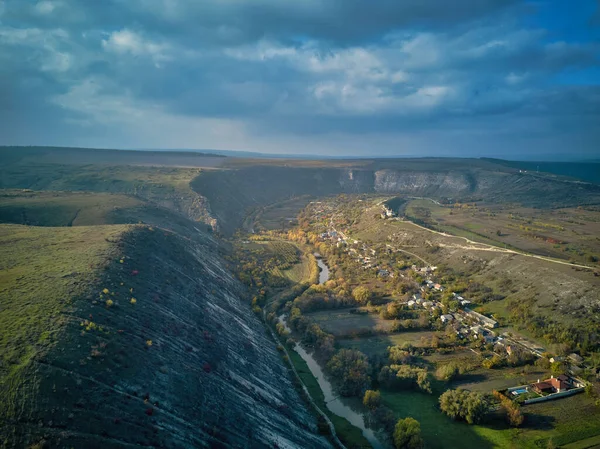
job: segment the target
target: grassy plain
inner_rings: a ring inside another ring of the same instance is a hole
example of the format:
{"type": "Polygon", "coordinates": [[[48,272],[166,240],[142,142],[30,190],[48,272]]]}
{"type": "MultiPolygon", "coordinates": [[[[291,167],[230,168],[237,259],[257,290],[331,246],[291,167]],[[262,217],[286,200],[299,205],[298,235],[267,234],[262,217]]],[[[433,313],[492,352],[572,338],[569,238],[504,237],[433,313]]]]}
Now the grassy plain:
{"type": "Polygon", "coordinates": [[[407,217],[430,223],[437,229],[477,241],[502,247],[516,248],[531,253],[584,263],[593,264],[600,262],[600,213],[592,207],[552,209],[538,209],[526,208],[515,205],[472,203],[454,206],[437,204],[427,200],[410,200],[405,208],[407,217]]]}
{"type": "Polygon", "coordinates": [[[404,343],[408,343],[416,347],[422,346],[421,339],[424,337],[430,340],[434,332],[430,331],[420,331],[416,332],[402,332],[394,334],[360,338],[346,338],[337,340],[341,347],[347,348],[356,349],[370,356],[373,355],[385,356],[388,347],[397,345],[401,347],[404,343]]]}
{"type": "Polygon", "coordinates": [[[143,202],[130,196],[99,193],[75,192],[36,192],[30,191],[0,190],[0,222],[24,224],[35,226],[85,226],[103,224],[112,224],[115,217],[121,209],[129,209],[142,206],[143,202]]]}
{"type": "Polygon", "coordinates": [[[115,242],[127,230],[128,226],[102,226],[67,228],[31,227],[16,225],[0,225],[0,388],[7,392],[7,410],[19,399],[13,396],[15,383],[20,381],[20,374],[34,358],[58,341],[61,328],[69,321],[68,310],[74,306],[73,299],[85,294],[96,278],[96,274],[115,254],[115,242]]]}
{"type": "Polygon", "coordinates": [[[311,313],[305,315],[313,320],[324,330],[336,336],[346,336],[353,333],[360,333],[361,331],[370,330],[376,331],[380,330],[385,331],[389,330],[394,325],[393,321],[381,319],[377,314],[359,313],[352,313],[348,309],[330,310],[311,313]]]}
{"type": "Polygon", "coordinates": [[[294,198],[273,204],[263,208],[254,217],[256,229],[275,230],[286,230],[294,226],[298,213],[311,201],[312,197],[308,196],[301,196],[303,197],[294,198]]]}

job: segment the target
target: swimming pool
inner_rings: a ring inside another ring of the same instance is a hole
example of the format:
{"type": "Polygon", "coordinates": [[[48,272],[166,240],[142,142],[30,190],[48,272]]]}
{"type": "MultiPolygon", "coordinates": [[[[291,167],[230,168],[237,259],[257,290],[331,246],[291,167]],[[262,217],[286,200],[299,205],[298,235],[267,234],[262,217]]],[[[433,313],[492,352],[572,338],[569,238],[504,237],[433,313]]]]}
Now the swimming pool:
{"type": "Polygon", "coordinates": [[[523,389],[518,389],[511,392],[514,396],[522,394],[527,393],[527,389],[525,388],[521,388],[523,389]]]}

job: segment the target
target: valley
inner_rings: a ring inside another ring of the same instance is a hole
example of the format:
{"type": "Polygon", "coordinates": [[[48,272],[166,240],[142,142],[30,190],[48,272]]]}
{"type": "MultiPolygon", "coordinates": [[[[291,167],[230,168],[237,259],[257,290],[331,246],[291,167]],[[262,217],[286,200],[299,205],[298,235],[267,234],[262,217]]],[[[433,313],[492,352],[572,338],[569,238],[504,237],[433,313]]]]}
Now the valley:
{"type": "Polygon", "coordinates": [[[3,406],[0,410],[0,447],[299,447],[392,448],[392,431],[398,419],[416,418],[427,448],[585,447],[600,435],[599,375],[600,371],[600,228],[600,187],[549,173],[522,174],[519,169],[490,160],[332,160],[328,161],[248,159],[177,153],[95,151],[81,156],[75,149],[54,152],[44,148],[0,153],[0,379],[3,406]],[[544,397],[543,393],[511,397],[511,387],[526,388],[561,375],[568,375],[575,395],[523,405],[524,397],[544,397]],[[442,403],[451,391],[467,395],[476,406],[473,417],[449,416],[442,403]]]}

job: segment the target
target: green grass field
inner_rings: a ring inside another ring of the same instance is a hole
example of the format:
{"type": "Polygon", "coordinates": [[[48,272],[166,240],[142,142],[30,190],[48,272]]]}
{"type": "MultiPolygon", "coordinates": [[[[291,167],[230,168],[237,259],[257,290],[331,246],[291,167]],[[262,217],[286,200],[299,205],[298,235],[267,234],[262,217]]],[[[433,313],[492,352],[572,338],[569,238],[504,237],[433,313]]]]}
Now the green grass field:
{"type": "Polygon", "coordinates": [[[143,202],[130,196],[114,194],[75,192],[51,192],[13,191],[0,191],[0,222],[9,223],[25,224],[35,226],[85,226],[103,224],[112,224],[120,211],[143,206],[143,202]]]}
{"type": "Polygon", "coordinates": [[[95,280],[96,274],[111,257],[115,257],[115,243],[128,226],[103,226],[67,228],[31,227],[16,225],[0,225],[0,386],[7,394],[5,411],[9,413],[14,401],[20,400],[13,395],[14,384],[20,380],[22,370],[26,368],[33,358],[47,350],[59,339],[60,330],[68,320],[67,310],[73,307],[73,300],[86,293],[95,280]]]}
{"type": "Polygon", "coordinates": [[[347,310],[331,310],[305,314],[312,319],[326,331],[336,336],[347,335],[353,332],[356,332],[373,329],[389,330],[394,324],[393,320],[384,320],[375,314],[351,313],[347,310]]]}
{"type": "Polygon", "coordinates": [[[347,348],[356,349],[368,355],[385,355],[387,347],[396,345],[401,346],[405,343],[409,343],[414,346],[421,346],[421,339],[424,337],[430,340],[434,332],[430,331],[420,331],[418,332],[402,332],[395,334],[363,338],[341,339],[337,341],[341,347],[347,348]]]}

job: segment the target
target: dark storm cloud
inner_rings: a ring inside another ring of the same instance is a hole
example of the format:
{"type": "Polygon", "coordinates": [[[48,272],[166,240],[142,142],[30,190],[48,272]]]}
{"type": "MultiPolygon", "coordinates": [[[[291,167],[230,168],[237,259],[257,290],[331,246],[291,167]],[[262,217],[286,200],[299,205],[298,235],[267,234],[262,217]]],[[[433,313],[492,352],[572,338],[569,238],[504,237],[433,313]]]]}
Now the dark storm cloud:
{"type": "MultiPolygon", "coordinates": [[[[448,139],[455,138],[467,152],[502,137],[509,144],[512,135],[525,143],[528,131],[519,124],[530,123],[531,133],[561,136],[563,146],[575,135],[582,151],[592,152],[597,134],[591,124],[600,117],[598,79],[581,83],[582,75],[598,70],[600,49],[592,37],[598,31],[591,16],[580,26],[589,28],[589,38],[565,39],[549,24],[524,25],[537,11],[528,2],[493,0],[380,0],[372,3],[359,0],[305,0],[299,3],[280,0],[210,0],[199,2],[188,0],[44,0],[38,1],[0,0],[0,119],[11,126],[0,143],[31,143],[32,136],[59,144],[130,146],[150,146],[158,142],[152,133],[161,127],[160,145],[175,146],[261,149],[268,140],[293,144],[293,152],[302,151],[302,138],[327,148],[333,136],[349,136],[370,150],[372,136],[418,141],[421,148],[453,147],[448,139]],[[467,136],[475,136],[470,150],[467,136]],[[577,74],[579,82],[568,83],[577,74]]],[[[394,145],[377,151],[390,152],[394,145]]]]}
{"type": "Polygon", "coordinates": [[[266,37],[281,38],[303,36],[346,43],[380,36],[394,29],[418,26],[441,27],[470,20],[501,11],[519,2],[515,0],[455,0],[451,2],[444,0],[379,0],[375,2],[360,0],[305,0],[297,2],[276,0],[204,0],[200,2],[192,0],[110,0],[98,1],[76,0],[51,0],[34,2],[19,0],[5,0],[6,19],[14,22],[42,27],[68,26],[77,29],[96,27],[120,28],[138,25],[159,33],[182,39],[203,37],[208,40],[223,43],[242,43],[266,37]]]}

